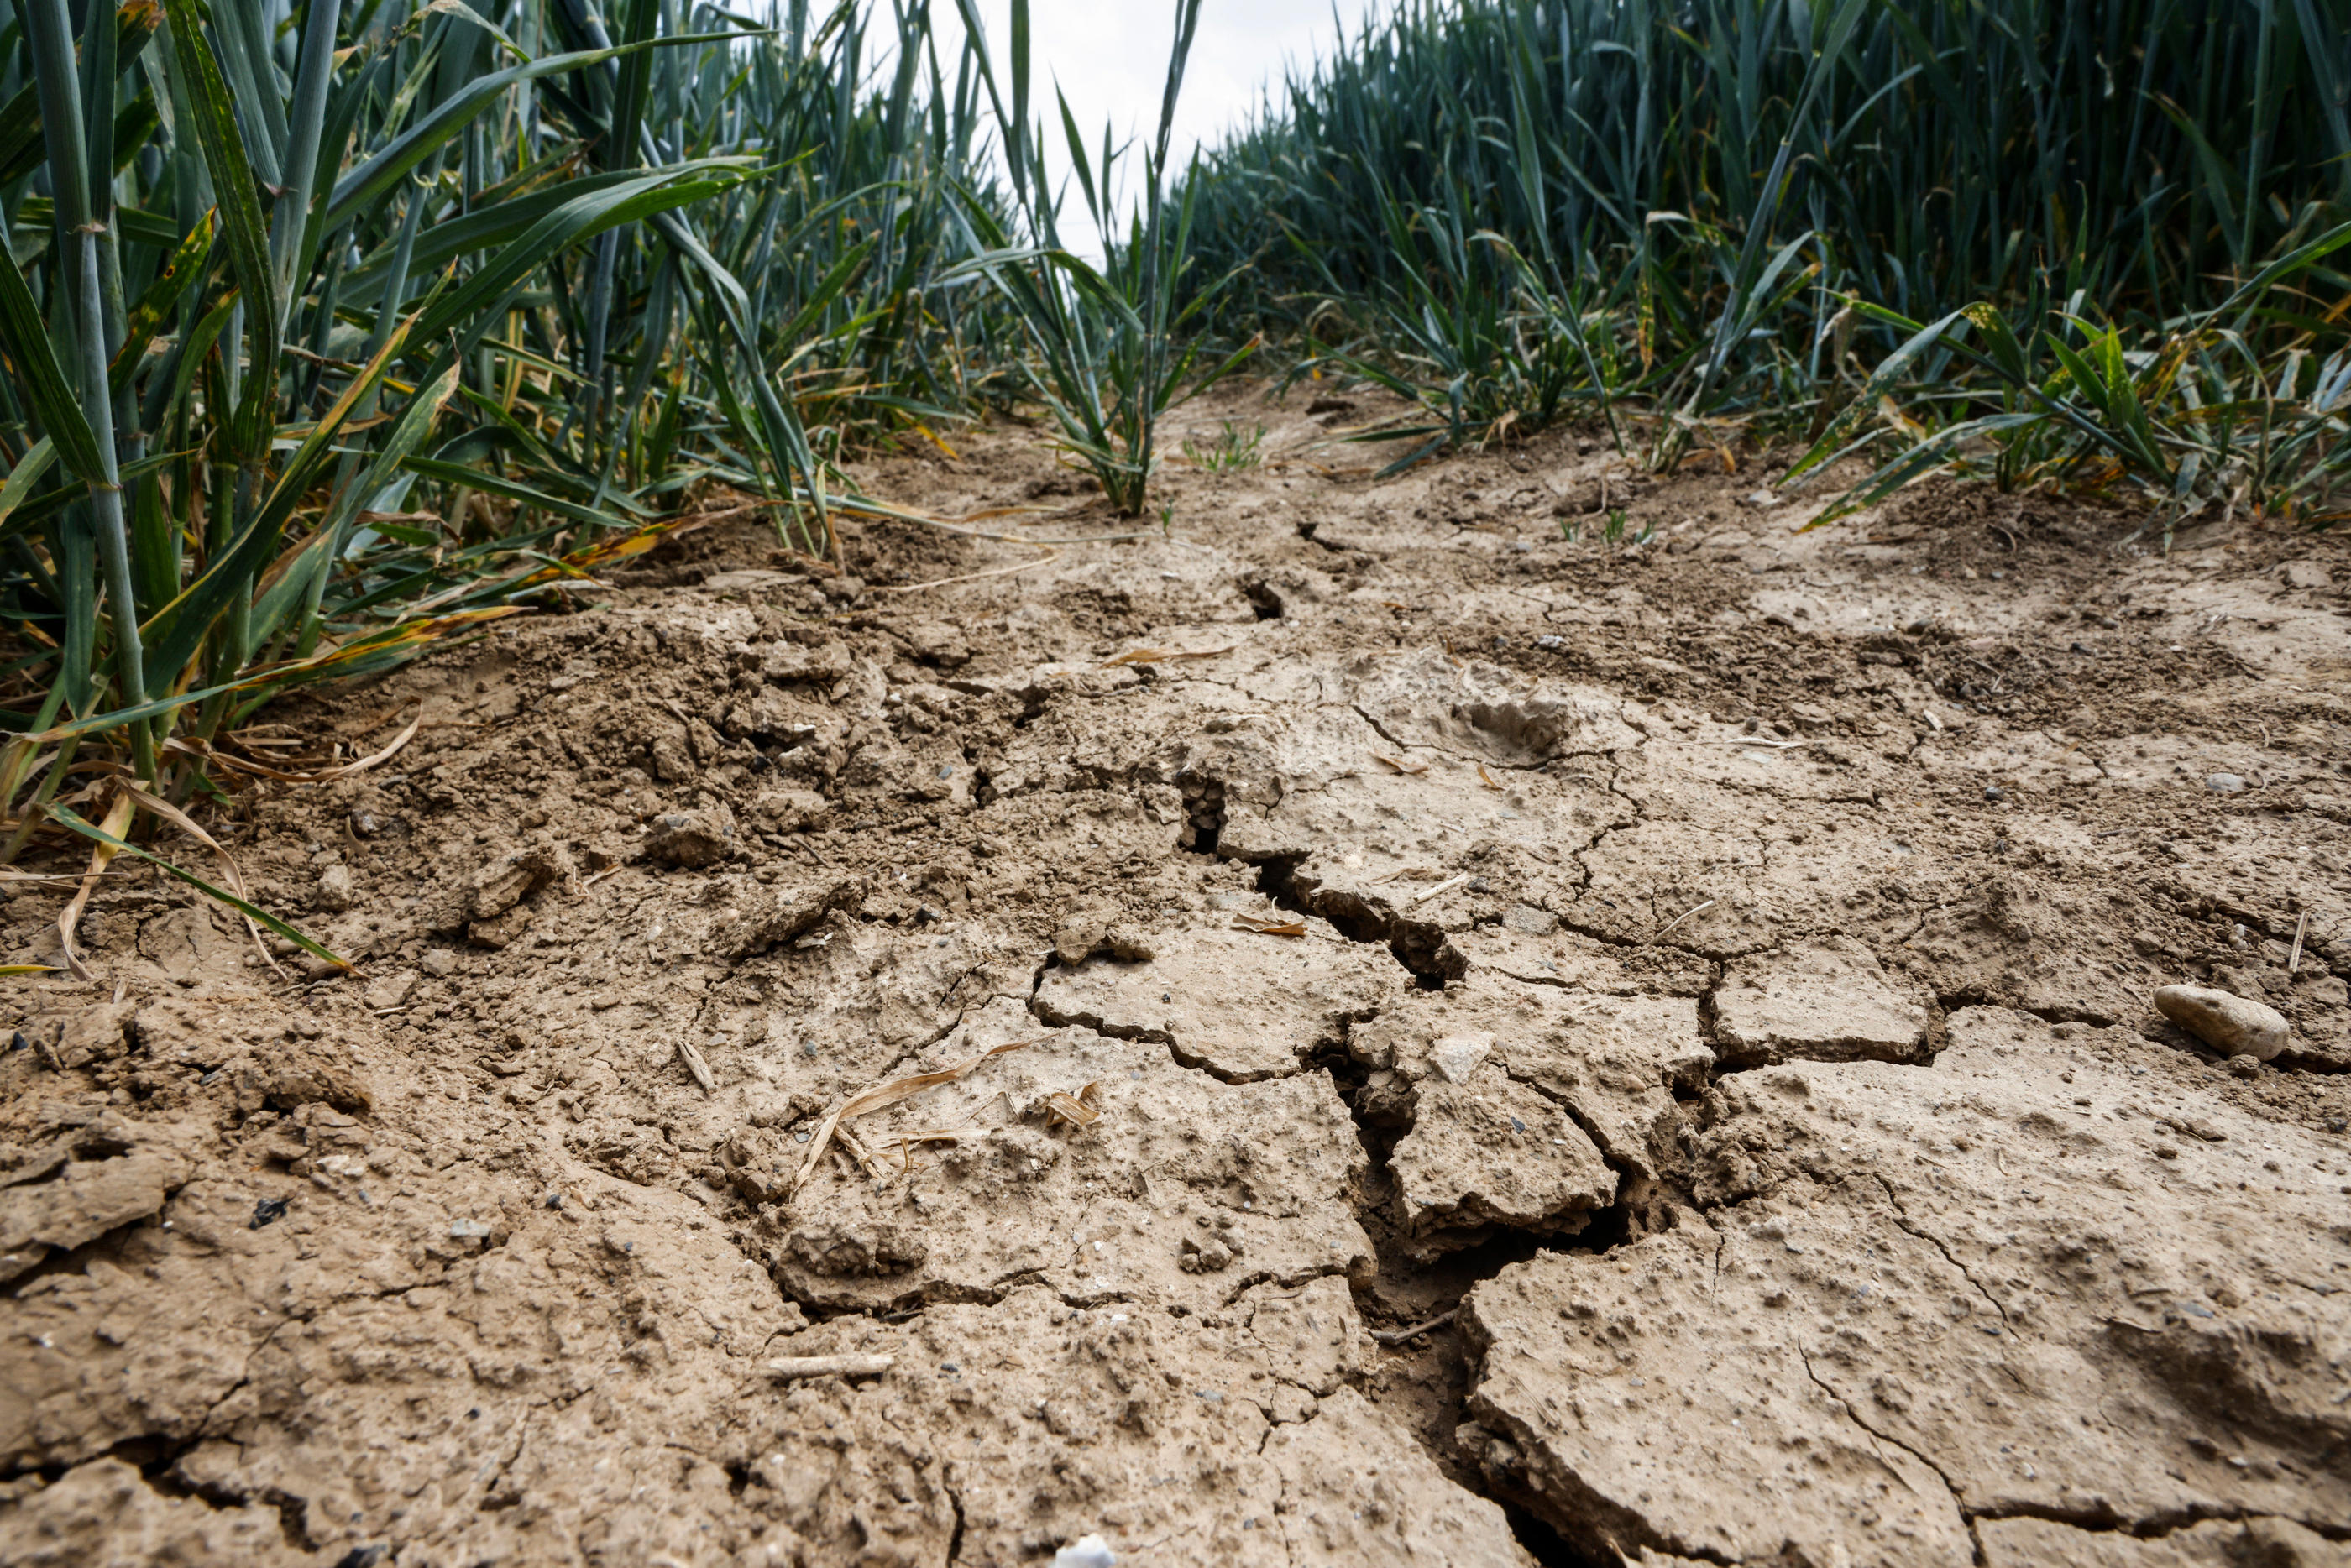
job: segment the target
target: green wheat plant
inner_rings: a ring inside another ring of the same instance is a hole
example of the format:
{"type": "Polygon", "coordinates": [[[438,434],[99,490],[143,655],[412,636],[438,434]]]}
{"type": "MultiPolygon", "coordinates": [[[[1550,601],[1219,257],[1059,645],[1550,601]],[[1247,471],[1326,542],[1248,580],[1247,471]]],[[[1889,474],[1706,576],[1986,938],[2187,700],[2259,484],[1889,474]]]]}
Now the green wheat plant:
{"type": "MultiPolygon", "coordinates": [[[[1881,0],[1839,5],[1749,0],[1413,0],[1277,86],[1252,124],[1205,155],[1188,182],[1197,280],[1228,279],[1202,327],[1225,342],[1260,332],[1388,385],[1421,411],[1368,437],[1407,441],[1413,458],[1604,412],[1622,441],[1626,418],[1644,422],[1643,461],[1656,468],[1797,434],[1808,447],[1886,363],[1900,358],[1896,407],[1927,434],[1996,414],[2037,420],[1996,367],[1939,339],[1903,354],[1921,325],[1982,306],[2014,322],[2024,356],[2067,375],[2041,327],[2061,317],[2093,325],[2056,336],[2069,353],[2114,328],[2125,366],[2196,407],[2140,441],[2111,394],[2095,417],[2114,420],[2106,462],[2074,461],[2053,425],[1970,430],[1952,441],[1995,449],[2012,480],[2096,483],[2098,474],[2210,488],[2217,462],[2261,504],[2322,515],[2339,459],[2328,367],[2344,347],[2343,273],[2315,258],[2224,325],[2206,317],[2241,286],[2351,214],[2351,4],[2327,0],[2236,7],[2200,0],[1881,0]]],[[[2098,399],[2068,394],[2086,420],[2098,399]]]]}
{"type": "Polygon", "coordinates": [[[1245,427],[1236,421],[1224,420],[1214,436],[1200,439],[1186,438],[1181,446],[1186,460],[1207,472],[1219,473],[1240,472],[1259,466],[1263,461],[1262,446],[1267,431],[1262,421],[1245,427]]]}
{"type": "Polygon", "coordinates": [[[798,549],[835,553],[833,457],[963,411],[1005,366],[1003,325],[946,277],[991,182],[973,166],[978,108],[967,68],[951,93],[919,5],[874,48],[866,6],[791,5],[758,27],[708,5],[623,0],[598,13],[579,0],[133,0],[119,8],[21,0],[0,39],[0,207],[11,263],[0,268],[0,861],[56,828],[97,845],[95,866],[158,823],[200,833],[183,810],[254,774],[235,736],[270,696],[306,682],[367,676],[500,615],[564,607],[715,485],[749,493],[798,549]]]}
{"type": "Polygon", "coordinates": [[[1929,472],[1978,468],[2002,489],[2127,477],[2158,504],[2167,534],[2181,515],[2216,504],[2225,511],[2254,498],[2279,514],[2330,522],[2342,516],[2351,472],[2351,355],[2341,328],[2307,317],[2282,351],[2263,352],[2253,343],[2261,318],[2294,320],[2296,312],[2271,302],[2351,242],[2351,223],[2320,234],[2272,263],[2216,306],[2173,322],[2147,348],[2130,349],[2119,327],[2054,313],[2046,326],[2020,334],[1999,307],[1981,302],[1924,325],[1855,301],[1855,307],[1909,335],[1784,477],[1788,483],[1892,435],[1897,452],[1814,520],[1814,526],[1877,501],[1929,472]],[[1984,389],[1968,398],[1944,398],[1936,428],[1906,419],[1866,429],[1870,408],[1893,398],[1923,358],[1938,349],[1970,365],[1984,389]]]}
{"type": "MultiPolygon", "coordinates": [[[[978,201],[967,203],[972,254],[963,273],[987,277],[1015,314],[1026,336],[1025,390],[1049,415],[1061,445],[1093,472],[1110,504],[1125,516],[1142,515],[1157,461],[1156,430],[1165,411],[1209,387],[1246,358],[1253,344],[1203,361],[1200,337],[1186,330],[1216,297],[1217,288],[1193,285],[1192,211],[1200,187],[1196,176],[1171,193],[1168,161],[1175,112],[1199,16],[1200,0],[1176,0],[1174,35],[1155,135],[1142,155],[1143,190],[1121,233],[1117,173],[1122,156],[1106,132],[1093,150],[1057,90],[1059,130],[1074,181],[1107,252],[1099,265],[1070,251],[1061,231],[1061,206],[1044,156],[1045,121],[1032,119],[1028,0],[1012,0],[1008,54],[1008,99],[983,45],[977,60],[1011,177],[1015,213],[978,201]]],[[[970,38],[984,37],[972,0],[958,0],[970,38]]]]}
{"type": "Polygon", "coordinates": [[[502,430],[499,391],[519,368],[558,369],[513,338],[514,318],[549,259],[711,197],[753,171],[747,158],[695,158],[648,167],[611,154],[584,180],[548,177],[579,154],[551,146],[516,179],[493,180],[487,118],[556,78],[639,78],[651,41],[530,52],[494,28],[442,9],[386,17],[341,52],[337,0],[314,0],[281,52],[254,8],[138,1],[74,36],[65,0],[26,0],[21,14],[38,137],[23,140],[9,235],[30,254],[0,272],[0,349],[8,362],[5,605],[33,651],[11,671],[17,701],[0,781],[10,802],[37,774],[37,801],[54,798],[86,743],[103,744],[135,781],[183,798],[206,745],[256,693],[327,673],[356,673],[417,643],[422,610],[462,617],[496,607],[442,566],[409,586],[400,620],[326,636],[330,587],[370,597],[349,556],[376,514],[399,510],[418,488],[450,484],[541,517],[627,528],[643,510],[589,498],[585,483],[538,484],[465,460],[463,410],[502,430]],[[417,237],[429,213],[458,207],[463,249],[441,238],[442,265],[417,266],[417,237]]]}

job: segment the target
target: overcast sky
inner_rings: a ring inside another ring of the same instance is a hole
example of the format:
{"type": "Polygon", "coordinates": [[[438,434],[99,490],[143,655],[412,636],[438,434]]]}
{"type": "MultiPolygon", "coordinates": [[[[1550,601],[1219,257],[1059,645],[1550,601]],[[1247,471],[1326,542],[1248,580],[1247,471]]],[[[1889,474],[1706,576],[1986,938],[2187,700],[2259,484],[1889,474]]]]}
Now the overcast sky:
{"type": "MultiPolygon", "coordinates": [[[[1134,141],[1138,155],[1155,130],[1173,29],[1174,0],[1030,0],[1033,112],[1053,116],[1050,85],[1058,82],[1080,127],[1094,147],[1105,122],[1134,141]]],[[[1365,20],[1393,11],[1395,0],[1204,0],[1171,143],[1171,167],[1181,167],[1196,143],[1212,143],[1251,114],[1267,85],[1279,81],[1286,62],[1304,62],[1331,49],[1343,24],[1353,37],[1365,20]]],[[[1008,95],[1009,0],[978,0],[1003,85],[1008,95]]],[[[951,62],[962,33],[953,0],[933,0],[943,62],[951,62]]],[[[1073,192],[1064,216],[1077,219],[1065,238],[1081,249],[1082,203],[1073,192]]],[[[1130,200],[1141,178],[1138,156],[1128,189],[1130,200]]],[[[1058,130],[1049,140],[1049,151],[1061,147],[1058,130]]]]}

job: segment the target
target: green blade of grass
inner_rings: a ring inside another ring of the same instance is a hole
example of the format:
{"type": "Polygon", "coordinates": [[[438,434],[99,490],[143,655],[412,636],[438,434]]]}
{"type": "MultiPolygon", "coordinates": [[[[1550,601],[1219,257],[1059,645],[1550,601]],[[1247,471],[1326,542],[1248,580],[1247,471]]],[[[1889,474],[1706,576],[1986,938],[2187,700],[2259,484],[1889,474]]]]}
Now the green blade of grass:
{"type": "Polygon", "coordinates": [[[350,971],[352,965],[279,918],[138,846],[102,830],[61,804],[52,803],[45,809],[47,818],[94,842],[149,862],[166,874],[229,908],[340,971],[350,971]]]}

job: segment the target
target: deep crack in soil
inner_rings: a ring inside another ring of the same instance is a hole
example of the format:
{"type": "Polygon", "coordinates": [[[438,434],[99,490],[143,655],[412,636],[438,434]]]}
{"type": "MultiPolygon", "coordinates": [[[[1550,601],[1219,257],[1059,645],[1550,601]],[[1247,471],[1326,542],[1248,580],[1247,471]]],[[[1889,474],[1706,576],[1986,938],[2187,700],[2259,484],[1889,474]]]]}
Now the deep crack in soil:
{"type": "MultiPolygon", "coordinates": [[[[1823,531],[1755,496],[1770,470],[1622,483],[1638,547],[1565,543],[1554,517],[1612,459],[1570,432],[1373,483],[1294,464],[1168,475],[1174,525],[1011,576],[901,596],[890,587],[1009,564],[971,540],[850,524],[851,582],[814,576],[739,525],[682,532],[580,613],[509,623],[361,690],[281,702],[271,722],[360,743],[421,711],[425,728],[385,767],[315,790],[247,794],[220,829],[263,898],[361,963],[351,978],[277,980],[216,913],[134,867],[108,876],[80,930],[99,983],[23,982],[0,1070],[0,1559],[9,1563],[1017,1564],[1099,1533],[1125,1563],[2341,1564],[2351,1531],[2350,690],[2344,543],[2251,525],[2147,554],[2135,514],[1937,487],[1823,531]],[[2294,1040],[2273,1064],[2225,1064],[2150,1011],[2154,985],[2211,982],[2283,1012],[2294,1040]],[[815,1141],[852,1094],[1005,1051],[815,1141]],[[887,1355],[881,1373],[778,1375],[774,1357],[887,1355]]],[[[871,492],[949,514],[1047,492],[1056,466],[1026,431],[861,467],[871,492]]],[[[23,883],[0,915],[11,961],[52,958],[56,895],[23,883]]],[[[1187,416],[1201,429],[1269,410],[1235,388],[1187,416]]],[[[1317,429],[1273,408],[1269,452],[1317,429]]]]}

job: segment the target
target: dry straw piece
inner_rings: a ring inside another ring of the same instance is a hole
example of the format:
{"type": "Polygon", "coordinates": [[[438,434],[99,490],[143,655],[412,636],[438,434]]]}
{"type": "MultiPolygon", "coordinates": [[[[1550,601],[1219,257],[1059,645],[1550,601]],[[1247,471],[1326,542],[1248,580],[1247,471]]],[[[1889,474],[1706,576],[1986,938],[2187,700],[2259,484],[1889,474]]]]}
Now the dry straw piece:
{"type": "Polygon", "coordinates": [[[1307,933],[1307,926],[1302,919],[1281,920],[1243,913],[1237,916],[1234,929],[1262,934],[1290,938],[1303,938],[1307,933]]]}
{"type": "Polygon", "coordinates": [[[1468,873],[1461,873],[1417,894],[1406,900],[1407,907],[1415,907],[1449,893],[1471,881],[1473,877],[1468,873]]]}
{"type": "Polygon", "coordinates": [[[1719,899],[1708,899],[1685,911],[1655,930],[1648,940],[1653,942],[1677,925],[1716,906],[1719,899]]]}
{"type": "Polygon", "coordinates": [[[1458,1314],[1457,1308],[1447,1310],[1429,1319],[1405,1328],[1391,1330],[1369,1330],[1370,1336],[1377,1342],[1387,1345],[1402,1344],[1454,1321],[1458,1314]]]}
{"type": "Polygon", "coordinates": [[[904,1177],[911,1172],[912,1153],[918,1147],[935,1143],[958,1143],[964,1135],[960,1127],[925,1129],[893,1135],[890,1141],[897,1144],[901,1158],[900,1176],[904,1177]]]}
{"type": "MultiPolygon", "coordinates": [[[[306,772],[284,771],[218,750],[210,742],[199,738],[172,738],[161,749],[167,753],[183,754],[246,774],[278,782],[307,784],[330,782],[371,770],[395,756],[424,725],[423,710],[420,707],[416,714],[386,746],[375,753],[350,763],[306,772]]],[[[249,740],[243,742],[250,749],[257,749],[262,742],[249,740]]]]}
{"type": "Polygon", "coordinates": [[[1144,647],[1135,649],[1103,661],[1100,668],[1212,659],[1233,651],[1234,644],[1224,648],[1197,651],[1166,650],[1144,647]]]}
{"type": "Polygon", "coordinates": [[[841,1354],[772,1358],[767,1366],[773,1375],[787,1380],[831,1376],[873,1376],[886,1373],[894,1365],[894,1358],[890,1355],[841,1354]]]}
{"type": "MultiPolygon", "coordinates": [[[[74,933],[89,900],[117,852],[110,846],[101,844],[93,850],[90,865],[75,895],[58,917],[57,925],[62,952],[68,966],[78,979],[88,981],[93,977],[74,949],[74,933]]],[[[118,837],[128,829],[134,804],[127,791],[119,794],[99,826],[106,833],[118,837]]]]}
{"type": "Polygon", "coordinates": [[[1012,1042],[985,1050],[948,1068],[901,1077],[861,1091],[831,1113],[811,1142],[808,1155],[793,1182],[794,1189],[804,1183],[844,1121],[902,1101],[925,1089],[960,1080],[989,1058],[1024,1048],[1038,1042],[1033,1039],[1012,1042]]]}
{"type": "Polygon", "coordinates": [[[1089,1082],[1073,1096],[1066,1092],[1056,1092],[1047,1096],[1044,1103],[1049,1123],[1065,1123],[1081,1127],[1092,1126],[1101,1120],[1102,1114],[1095,1103],[1099,1096],[1099,1082],[1089,1082]]]}

